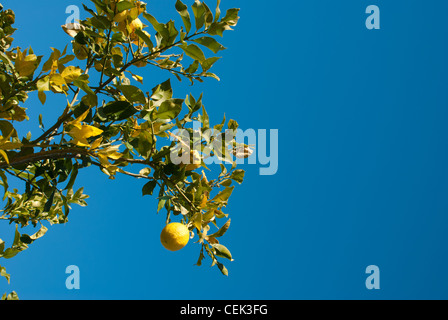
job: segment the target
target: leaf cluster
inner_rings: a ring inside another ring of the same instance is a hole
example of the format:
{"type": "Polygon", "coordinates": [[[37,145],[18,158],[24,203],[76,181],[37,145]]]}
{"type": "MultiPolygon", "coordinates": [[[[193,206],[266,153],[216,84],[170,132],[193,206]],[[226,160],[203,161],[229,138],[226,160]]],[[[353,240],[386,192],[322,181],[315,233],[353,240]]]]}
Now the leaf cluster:
{"type": "MultiPolygon", "coordinates": [[[[220,124],[211,124],[201,96],[196,98],[190,94],[185,98],[175,98],[170,78],[147,90],[138,69],[145,67],[155,67],[166,71],[180,81],[187,78],[191,84],[209,78],[220,79],[209,70],[219,59],[216,54],[225,49],[217,39],[238,24],[238,9],[230,9],[222,16],[219,1],[213,11],[203,2],[196,0],[190,8],[179,0],[175,4],[175,11],[179,14],[180,28],[174,20],[161,23],[147,11],[147,5],[139,0],[91,0],[93,6],[83,8],[90,16],[84,20],[63,26],[63,30],[71,37],[70,43],[62,50],[53,47],[48,57],[36,55],[32,49],[13,48],[11,36],[15,30],[12,26],[15,17],[12,10],[0,10],[0,160],[0,184],[3,188],[4,209],[0,211],[0,219],[16,225],[14,241],[8,249],[0,239],[0,257],[7,259],[14,257],[47,232],[49,225],[67,223],[72,204],[87,206],[83,187],[74,188],[80,169],[93,166],[113,180],[121,173],[145,181],[142,185],[142,195],[156,196],[158,200],[157,212],[166,211],[166,224],[175,219],[179,220],[198,236],[198,242],[201,246],[199,266],[207,254],[224,275],[229,272],[217,258],[233,259],[231,253],[220,241],[230,226],[230,220],[224,211],[236,183],[243,183],[244,171],[237,168],[232,153],[236,145],[235,138],[223,139],[238,127],[235,120],[227,121],[225,117],[220,124]],[[41,103],[45,105],[49,94],[66,96],[67,104],[61,107],[60,115],[55,123],[48,125],[42,115],[38,118],[41,135],[34,137],[20,134],[15,127],[15,122],[29,119],[24,105],[30,92],[36,92],[41,103]],[[216,157],[225,162],[215,174],[204,162],[209,157],[216,157]],[[40,229],[33,235],[21,234],[19,229],[30,225],[40,229]],[[23,182],[22,190],[9,187],[11,179],[23,182]],[[173,154],[187,154],[180,163],[173,162],[173,154]],[[197,133],[189,126],[195,120],[202,126],[197,133]],[[211,234],[212,227],[218,230],[211,234]]],[[[10,279],[5,269],[0,266],[0,274],[10,279]]]]}

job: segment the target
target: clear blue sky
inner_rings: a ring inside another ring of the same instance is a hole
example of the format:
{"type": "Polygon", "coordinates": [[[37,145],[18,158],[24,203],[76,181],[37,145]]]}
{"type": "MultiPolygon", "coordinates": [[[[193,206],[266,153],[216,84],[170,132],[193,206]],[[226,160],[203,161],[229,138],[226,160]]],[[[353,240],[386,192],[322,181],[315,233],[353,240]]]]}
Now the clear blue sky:
{"type": "MultiPolygon", "coordinates": [[[[209,260],[201,267],[193,266],[199,253],[199,245],[192,243],[177,253],[166,252],[158,240],[165,216],[156,214],[156,200],[141,197],[142,182],[124,176],[112,182],[94,168],[81,174],[79,183],[91,197],[86,208],[74,207],[67,225],[51,227],[45,237],[11,260],[1,262],[12,275],[10,286],[0,278],[0,293],[16,290],[22,299],[379,299],[447,299],[448,189],[448,77],[448,28],[446,24],[447,2],[358,0],[354,1],[306,0],[300,1],[222,0],[222,8],[241,7],[241,18],[236,30],[225,35],[222,43],[228,48],[214,70],[221,78],[221,83],[211,80],[192,88],[185,82],[176,86],[175,94],[182,99],[189,92],[204,93],[204,102],[214,122],[221,121],[223,113],[239,122],[242,128],[279,129],[279,170],[275,176],[260,176],[258,165],[246,165],[246,182],[236,188],[227,211],[232,216],[232,225],[224,241],[236,260],[227,264],[231,276],[223,277],[217,268],[209,268],[209,260]],[[373,3],[381,8],[381,30],[367,30],[365,8],[373,3]],[[81,273],[81,289],[69,291],[65,286],[65,267],[78,265],[81,273]],[[367,290],[365,268],[373,264],[381,269],[381,290],[367,290]]],[[[65,8],[71,4],[80,5],[81,1],[71,0],[20,1],[2,0],[3,5],[15,10],[17,17],[16,45],[32,46],[37,54],[49,55],[51,46],[62,49],[70,38],[59,28],[66,20],[65,8]]],[[[148,0],[151,13],[162,21],[175,17],[174,0],[148,0]]],[[[31,114],[49,113],[56,118],[60,105],[41,106],[36,97],[32,97],[27,106],[31,114]]],[[[170,75],[149,70],[144,73],[148,89],[170,75]]],[[[1,225],[1,238],[7,240],[12,229],[1,225]]]]}

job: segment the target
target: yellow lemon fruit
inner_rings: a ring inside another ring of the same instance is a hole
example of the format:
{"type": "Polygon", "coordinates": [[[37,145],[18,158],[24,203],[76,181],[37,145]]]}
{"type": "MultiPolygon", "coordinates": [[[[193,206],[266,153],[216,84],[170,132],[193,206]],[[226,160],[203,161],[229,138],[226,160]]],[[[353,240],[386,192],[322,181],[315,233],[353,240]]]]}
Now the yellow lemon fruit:
{"type": "Polygon", "coordinates": [[[143,24],[139,18],[136,18],[130,23],[129,28],[131,33],[138,29],[139,30],[143,29],[143,24]]]}
{"type": "Polygon", "coordinates": [[[125,20],[127,18],[128,12],[129,11],[125,10],[119,13],[114,16],[113,21],[117,22],[121,22],[125,20]]]}
{"type": "Polygon", "coordinates": [[[168,250],[173,251],[177,251],[181,249],[186,246],[189,240],[190,234],[188,228],[184,224],[180,223],[171,223],[166,225],[162,231],[160,238],[163,246],[168,250]]]}

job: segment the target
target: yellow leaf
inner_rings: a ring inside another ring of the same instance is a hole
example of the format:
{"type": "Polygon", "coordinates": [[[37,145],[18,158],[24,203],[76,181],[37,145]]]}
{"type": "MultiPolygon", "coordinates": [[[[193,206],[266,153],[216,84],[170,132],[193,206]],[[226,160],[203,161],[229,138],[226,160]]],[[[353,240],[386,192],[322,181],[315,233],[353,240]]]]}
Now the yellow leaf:
{"type": "Polygon", "coordinates": [[[6,152],[0,149],[0,154],[5,160],[7,164],[9,164],[9,160],[7,155],[6,152]]]}
{"type": "Polygon", "coordinates": [[[20,76],[28,76],[34,73],[38,65],[37,60],[37,56],[33,54],[27,55],[26,54],[26,50],[22,53],[18,48],[17,57],[15,61],[15,65],[16,69],[20,76]]]}
{"type": "Polygon", "coordinates": [[[50,75],[52,75],[56,74],[56,70],[57,71],[59,67],[59,63],[58,59],[54,59],[56,60],[53,60],[51,67],[50,75]]]}
{"type": "Polygon", "coordinates": [[[74,125],[78,127],[81,127],[79,126],[82,121],[86,118],[89,112],[89,110],[87,110],[77,118],[74,120],[67,123],[67,125],[74,125]]]}
{"type": "Polygon", "coordinates": [[[100,135],[100,134],[104,131],[100,129],[93,126],[87,125],[74,125],[72,129],[67,133],[74,138],[73,143],[74,143],[79,146],[90,146],[90,145],[87,140],[87,138],[100,135]]]}
{"type": "Polygon", "coordinates": [[[22,145],[22,143],[18,142],[11,142],[7,141],[7,142],[1,144],[0,147],[1,150],[10,150],[19,149],[22,145]]]}
{"type": "Polygon", "coordinates": [[[123,157],[123,154],[119,152],[118,151],[119,145],[115,145],[117,146],[111,146],[105,149],[101,150],[100,150],[98,154],[104,157],[104,156],[113,160],[117,160],[123,157]]]}
{"type": "Polygon", "coordinates": [[[209,222],[213,220],[214,220],[215,216],[215,210],[210,210],[208,211],[204,214],[202,218],[203,218],[203,221],[208,223],[209,222]]]}
{"type": "Polygon", "coordinates": [[[193,221],[194,226],[200,231],[202,228],[202,214],[203,213],[199,212],[195,214],[192,219],[193,221]]]}
{"type": "Polygon", "coordinates": [[[107,157],[114,160],[117,160],[123,157],[123,154],[120,153],[116,151],[112,151],[107,153],[107,157]]]}
{"type": "Polygon", "coordinates": [[[219,242],[216,238],[207,236],[203,237],[211,244],[219,244],[219,242]]]}
{"type": "Polygon", "coordinates": [[[108,167],[110,164],[108,160],[106,155],[102,154],[98,154],[98,158],[100,162],[101,165],[105,167],[108,167]]]}
{"type": "Polygon", "coordinates": [[[12,110],[0,113],[0,118],[8,120],[12,120],[21,122],[22,121],[26,119],[28,119],[28,117],[25,110],[27,109],[20,107],[16,105],[12,110]]]}
{"type": "Polygon", "coordinates": [[[114,16],[113,21],[117,22],[121,22],[125,20],[127,18],[128,12],[126,9],[125,11],[123,11],[119,13],[114,16]]]}
{"type": "Polygon", "coordinates": [[[142,85],[143,83],[143,77],[138,75],[133,75],[132,77],[137,81],[141,83],[142,85]]]}
{"type": "Polygon", "coordinates": [[[42,104],[43,105],[45,104],[46,100],[46,94],[42,91],[38,91],[38,97],[40,101],[42,104]]]}
{"type": "Polygon", "coordinates": [[[121,170],[121,169],[114,165],[110,164],[110,163],[106,155],[104,154],[98,153],[98,159],[101,165],[101,170],[112,179],[115,177],[113,177],[116,173],[116,172],[121,170]]]}
{"type": "Polygon", "coordinates": [[[80,68],[72,66],[69,66],[65,68],[61,74],[61,75],[64,79],[66,83],[70,83],[77,79],[82,73],[82,71],[80,68]]]}
{"type": "Polygon", "coordinates": [[[101,137],[97,139],[91,144],[90,148],[93,149],[97,149],[101,143],[103,139],[102,137],[101,137]]]}
{"type": "Polygon", "coordinates": [[[208,186],[208,184],[209,182],[205,173],[203,169],[202,171],[202,177],[203,175],[201,182],[202,180],[202,184],[204,184],[208,186]]]}
{"type": "Polygon", "coordinates": [[[137,120],[134,120],[134,124],[132,134],[131,132],[131,137],[134,138],[140,135],[142,129],[140,125],[138,124],[137,120]]]}
{"type": "Polygon", "coordinates": [[[52,74],[50,77],[50,84],[53,89],[58,92],[64,92],[64,88],[67,88],[66,82],[62,75],[58,74],[52,74]]]}
{"type": "Polygon", "coordinates": [[[64,31],[65,32],[70,36],[74,38],[80,31],[85,30],[85,28],[84,26],[79,24],[80,23],[69,23],[61,26],[64,31]]]}
{"type": "Polygon", "coordinates": [[[208,200],[208,198],[206,194],[203,194],[202,197],[201,202],[199,207],[201,208],[199,209],[203,209],[207,204],[208,200]]]}

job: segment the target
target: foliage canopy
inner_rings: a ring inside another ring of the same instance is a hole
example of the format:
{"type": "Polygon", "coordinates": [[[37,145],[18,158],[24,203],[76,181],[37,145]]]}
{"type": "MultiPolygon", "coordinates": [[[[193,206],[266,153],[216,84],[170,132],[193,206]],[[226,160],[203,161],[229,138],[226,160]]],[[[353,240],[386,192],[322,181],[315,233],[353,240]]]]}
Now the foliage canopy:
{"type": "MultiPolygon", "coordinates": [[[[144,2],[133,0],[92,0],[90,7],[83,5],[89,18],[63,26],[64,31],[73,38],[63,50],[53,48],[49,57],[38,56],[31,48],[12,47],[15,17],[13,10],[0,9],[0,182],[4,192],[0,218],[15,226],[15,237],[9,247],[0,238],[0,258],[11,259],[45,234],[51,225],[67,223],[72,203],[85,207],[87,197],[82,188],[74,188],[80,170],[93,165],[112,179],[121,174],[145,180],[142,186],[142,195],[152,195],[158,198],[157,212],[165,210],[167,224],[175,218],[198,236],[200,247],[199,266],[207,255],[225,276],[229,273],[220,258],[232,260],[231,252],[219,241],[230,226],[229,216],[222,211],[234,189],[234,183],[243,183],[244,171],[236,168],[235,149],[243,147],[234,139],[224,139],[226,133],[235,131],[239,125],[232,119],[212,126],[201,98],[190,94],[184,99],[174,97],[170,80],[163,81],[145,94],[143,77],[138,74],[138,68],[155,67],[166,71],[180,80],[187,79],[193,84],[206,78],[220,79],[209,70],[220,59],[215,54],[225,49],[218,40],[226,30],[231,30],[238,22],[238,9],[229,9],[222,15],[219,0],[213,11],[203,2],[196,0],[190,8],[179,0],[174,4],[182,22],[180,27],[172,20],[162,23],[149,13],[144,2]],[[67,101],[55,123],[47,125],[43,115],[39,116],[41,135],[34,137],[20,134],[14,124],[28,120],[27,110],[24,106],[31,92],[35,92],[43,106],[49,94],[66,96],[67,101]],[[211,173],[204,162],[205,157],[216,157],[230,165],[221,164],[216,176],[208,177],[211,173]],[[187,152],[186,162],[173,163],[171,155],[187,152]],[[21,227],[32,226],[38,229],[32,236],[21,232],[21,227]],[[192,121],[200,122],[200,138],[189,125],[192,121]],[[21,182],[23,189],[10,188],[11,178],[21,182]],[[209,235],[210,225],[214,225],[217,231],[209,235]],[[180,136],[180,129],[190,134],[180,136]]],[[[0,267],[0,274],[10,281],[10,276],[4,267],[0,267]]],[[[18,296],[13,292],[2,299],[14,299],[18,296]]]]}

